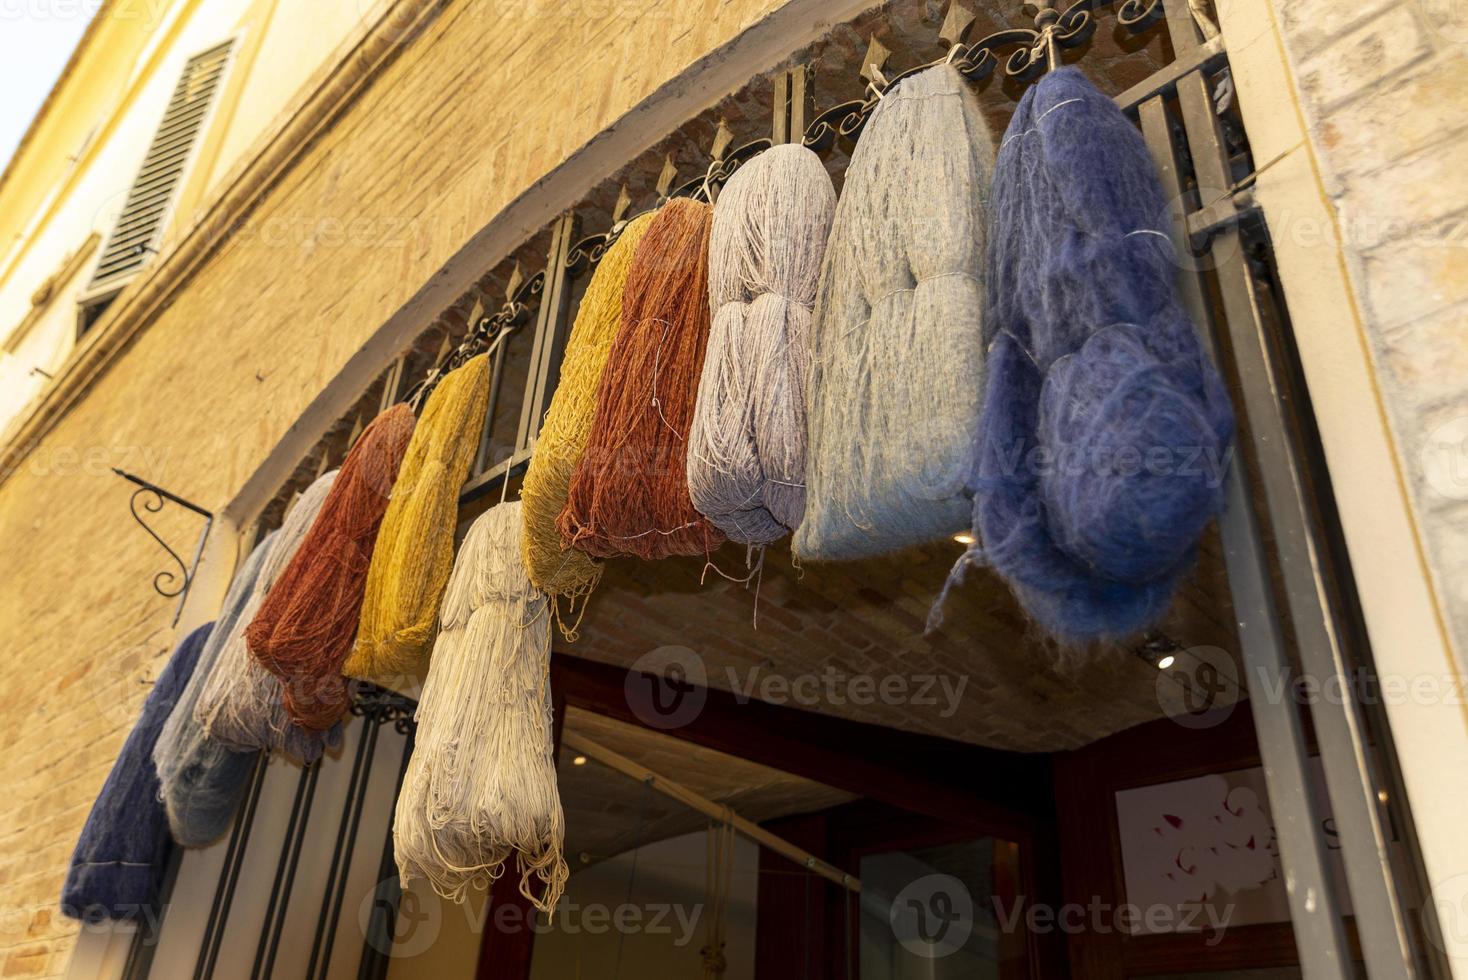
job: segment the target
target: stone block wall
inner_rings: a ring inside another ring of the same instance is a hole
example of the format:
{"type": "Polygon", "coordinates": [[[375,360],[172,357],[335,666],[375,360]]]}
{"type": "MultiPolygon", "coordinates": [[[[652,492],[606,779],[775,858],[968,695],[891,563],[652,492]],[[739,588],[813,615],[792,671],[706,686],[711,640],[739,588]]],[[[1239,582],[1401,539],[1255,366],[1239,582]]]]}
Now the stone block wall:
{"type": "MultiPolygon", "coordinates": [[[[1355,3],[1344,0],[1274,0],[1279,30],[1298,82],[1300,106],[1326,194],[1338,220],[1335,230],[1270,220],[1273,235],[1337,236],[1368,335],[1401,466],[1416,506],[1419,534],[1427,549],[1432,576],[1461,665],[1468,656],[1468,4],[1447,0],[1355,3]]],[[[1342,343],[1351,342],[1343,324],[1342,343]]]]}

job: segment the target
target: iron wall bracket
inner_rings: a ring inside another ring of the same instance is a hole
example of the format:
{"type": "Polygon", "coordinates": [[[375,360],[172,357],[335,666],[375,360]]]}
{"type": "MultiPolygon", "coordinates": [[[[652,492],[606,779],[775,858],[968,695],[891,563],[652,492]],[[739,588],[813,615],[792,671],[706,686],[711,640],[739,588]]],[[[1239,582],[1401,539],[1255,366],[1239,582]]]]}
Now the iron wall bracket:
{"type": "Polygon", "coordinates": [[[137,486],[130,499],[129,506],[133,518],[164,550],[177,569],[165,568],[153,577],[153,587],[161,596],[178,599],[171,625],[177,624],[215,516],[209,511],[150,482],[113,466],[113,472],[137,486]],[[187,566],[179,555],[150,525],[142,512],[156,514],[162,510],[166,503],[173,503],[203,517],[205,522],[197,542],[192,559],[187,566]]]}

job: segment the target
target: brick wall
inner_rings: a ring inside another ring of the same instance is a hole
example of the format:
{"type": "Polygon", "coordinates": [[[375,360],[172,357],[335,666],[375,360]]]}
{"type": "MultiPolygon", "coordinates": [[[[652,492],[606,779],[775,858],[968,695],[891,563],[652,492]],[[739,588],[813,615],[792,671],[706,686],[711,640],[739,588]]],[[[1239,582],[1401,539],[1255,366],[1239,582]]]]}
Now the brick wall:
{"type": "Polygon", "coordinates": [[[1304,120],[1340,232],[1272,224],[1275,234],[1339,234],[1361,315],[1368,331],[1380,389],[1416,508],[1420,536],[1426,543],[1434,581],[1460,659],[1468,654],[1468,246],[1468,5],[1445,0],[1349,2],[1345,0],[1274,0],[1280,32],[1297,78],[1304,120]]]}
{"type": "MultiPolygon", "coordinates": [[[[313,147],[256,211],[66,417],[21,459],[0,488],[0,617],[7,668],[0,683],[0,749],[11,762],[0,771],[0,976],[54,976],[64,972],[76,927],[55,910],[70,848],[148,688],[168,653],[170,604],[149,587],[164,556],[127,515],[128,487],[107,469],[119,464],[211,509],[222,508],[343,364],[483,223],[664,83],[783,4],[778,0],[727,0],[677,4],[641,0],[571,6],[537,0],[509,4],[453,1],[313,147]],[[555,125],[528,124],[539,115],[554,116],[555,125]]],[[[175,510],[157,523],[168,541],[191,546],[198,523],[175,510]]]]}
{"type": "MultiPolygon", "coordinates": [[[[10,763],[0,773],[0,975],[56,975],[64,970],[75,928],[54,909],[68,856],[82,821],[170,644],[169,603],[150,590],[163,556],[127,515],[128,488],[107,469],[120,464],[214,510],[225,505],[353,353],[489,219],[588,141],[697,59],[748,29],[782,0],[708,0],[690,5],[634,0],[569,7],[541,0],[503,4],[456,0],[314,145],[235,235],[0,487],[0,614],[8,666],[0,683],[0,746],[10,763]],[[555,125],[528,124],[544,112],[555,125]]],[[[1452,165],[1464,142],[1468,78],[1450,23],[1409,5],[1312,0],[1275,1],[1343,227],[1366,226],[1348,249],[1397,434],[1406,455],[1443,592],[1452,596],[1461,645],[1468,626],[1468,550],[1461,538],[1468,489],[1422,461],[1433,439],[1468,414],[1468,347],[1460,331],[1468,288],[1463,255],[1452,239],[1467,177],[1452,165]],[[1419,219],[1410,227],[1386,220],[1401,213],[1419,219]]],[[[198,526],[176,510],[158,521],[170,541],[191,543],[198,526]]]]}

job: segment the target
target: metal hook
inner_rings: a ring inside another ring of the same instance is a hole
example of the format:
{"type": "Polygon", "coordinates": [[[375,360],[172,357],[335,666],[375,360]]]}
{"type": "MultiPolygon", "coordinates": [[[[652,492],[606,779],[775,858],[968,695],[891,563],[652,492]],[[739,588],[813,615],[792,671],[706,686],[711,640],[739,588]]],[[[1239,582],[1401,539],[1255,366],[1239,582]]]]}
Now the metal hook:
{"type": "Polygon", "coordinates": [[[1036,45],[1045,60],[1047,74],[1056,71],[1061,65],[1059,46],[1055,37],[1056,26],[1061,16],[1056,4],[1055,0],[1030,0],[1023,5],[1024,12],[1033,13],[1035,31],[1037,35],[1036,45]]]}
{"type": "Polygon", "coordinates": [[[879,101],[883,96],[889,84],[882,70],[892,53],[874,36],[869,39],[868,47],[863,59],[860,76],[868,81],[866,91],[879,101]]]}

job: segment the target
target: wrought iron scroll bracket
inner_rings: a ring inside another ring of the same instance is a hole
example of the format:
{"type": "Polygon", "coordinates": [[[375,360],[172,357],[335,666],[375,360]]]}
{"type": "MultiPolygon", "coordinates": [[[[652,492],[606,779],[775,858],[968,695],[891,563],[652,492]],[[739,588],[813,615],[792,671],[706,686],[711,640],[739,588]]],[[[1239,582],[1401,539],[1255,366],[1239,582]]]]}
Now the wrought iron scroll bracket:
{"type": "Polygon", "coordinates": [[[114,466],[113,472],[137,486],[128,503],[133,519],[163,548],[175,568],[165,568],[154,575],[152,584],[156,592],[167,598],[179,598],[171,624],[177,625],[214,519],[212,512],[150,482],[114,466]],[[205,523],[200,535],[191,561],[186,565],[182,558],[149,523],[144,514],[158,514],[168,502],[178,505],[204,518],[205,523]]]}
{"type": "Polygon", "coordinates": [[[883,70],[881,65],[870,75],[869,97],[840,103],[820,112],[805,129],[802,144],[820,154],[830,150],[839,139],[854,144],[882,96],[906,77],[947,62],[972,82],[982,82],[1002,64],[1005,77],[1027,82],[1043,72],[1061,67],[1061,50],[1083,45],[1093,34],[1097,23],[1096,8],[1116,5],[1118,25],[1133,33],[1142,33],[1160,21],[1163,13],[1162,0],[1076,0],[1061,10],[1053,0],[1040,0],[1026,5],[1034,15],[1034,28],[1013,28],[997,31],[968,44],[963,40],[972,22],[958,17],[949,18],[944,27],[944,40],[951,45],[945,57],[894,73],[883,70]]]}
{"type": "Polygon", "coordinates": [[[350,713],[376,725],[385,725],[390,723],[399,734],[407,735],[410,731],[416,729],[416,701],[395,691],[368,683],[363,683],[358,686],[350,706],[350,713]]]}
{"type": "Polygon", "coordinates": [[[761,137],[714,157],[704,173],[678,186],[669,193],[670,198],[687,197],[710,201],[740,166],[759,153],[773,145],[771,138],[761,137]]]}
{"type": "Polygon", "coordinates": [[[443,358],[431,368],[426,376],[409,389],[402,399],[416,409],[444,376],[466,363],[479,353],[494,349],[498,343],[529,321],[534,301],[540,296],[546,281],[545,269],[525,280],[513,282],[508,290],[505,302],[493,315],[472,315],[469,332],[459,344],[451,348],[443,358]]]}

